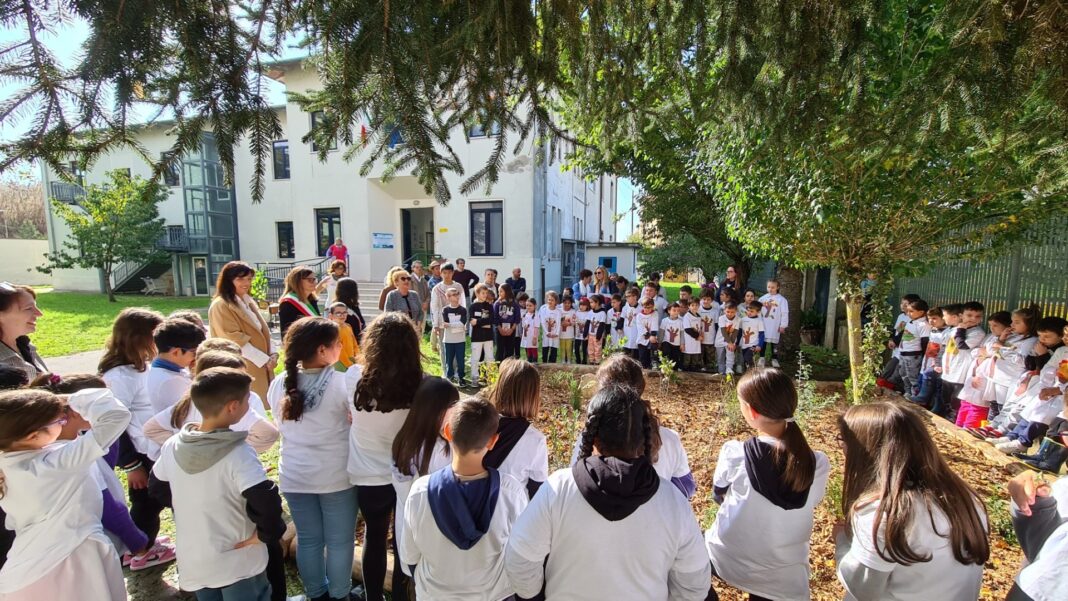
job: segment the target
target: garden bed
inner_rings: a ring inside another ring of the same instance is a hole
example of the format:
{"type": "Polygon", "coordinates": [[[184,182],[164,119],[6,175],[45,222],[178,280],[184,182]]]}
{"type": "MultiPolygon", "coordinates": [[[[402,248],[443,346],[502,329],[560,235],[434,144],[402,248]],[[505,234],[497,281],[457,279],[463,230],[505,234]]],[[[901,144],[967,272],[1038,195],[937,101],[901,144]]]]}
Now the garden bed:
{"type": "MultiPolygon", "coordinates": [[[[697,483],[697,492],[691,503],[703,530],[714,521],[717,507],[711,500],[712,478],[719,449],[726,440],[747,438],[752,433],[741,417],[731,386],[720,377],[681,373],[677,385],[664,386],[659,374],[650,371],[645,397],[651,401],[664,425],[677,431],[681,438],[697,483]]],[[[1003,484],[1017,472],[1016,464],[1001,456],[988,454],[985,443],[959,436],[951,424],[932,416],[928,423],[935,441],[953,468],[982,496],[990,513],[992,555],[986,566],[980,599],[1004,599],[1023,558],[1012,532],[1003,484]]],[[[816,510],[816,522],[811,542],[812,599],[819,601],[841,600],[845,592],[836,578],[831,532],[839,516],[843,456],[836,442],[836,417],[843,407],[844,391],[840,383],[814,383],[808,396],[803,394],[798,419],[812,447],[827,454],[832,464],[832,474],[826,498],[816,510]]],[[[544,383],[542,412],[537,423],[548,439],[551,470],[566,466],[570,458],[573,441],[581,427],[582,408],[592,385],[592,368],[579,367],[572,370],[540,365],[544,383]]],[[[743,600],[744,595],[717,582],[717,588],[723,600],[743,600]]]]}

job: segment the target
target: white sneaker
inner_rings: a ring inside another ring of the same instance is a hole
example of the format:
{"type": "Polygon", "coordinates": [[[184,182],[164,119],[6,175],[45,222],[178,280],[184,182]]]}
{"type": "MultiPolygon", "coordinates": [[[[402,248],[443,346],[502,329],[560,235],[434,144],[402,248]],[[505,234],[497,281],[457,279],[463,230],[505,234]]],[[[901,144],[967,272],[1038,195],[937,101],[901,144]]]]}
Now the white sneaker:
{"type": "Polygon", "coordinates": [[[1015,453],[1021,453],[1028,449],[1023,444],[1016,440],[1012,440],[1004,443],[999,444],[995,447],[998,451],[1008,455],[1015,453]]]}
{"type": "Polygon", "coordinates": [[[781,367],[780,366],[780,364],[778,360],[773,358],[772,361],[772,367],[777,368],[781,367]]]}
{"type": "Polygon", "coordinates": [[[757,361],[757,366],[763,368],[766,366],[766,359],[762,357],[757,361]]]}
{"type": "Polygon", "coordinates": [[[1011,440],[1006,436],[1002,436],[995,438],[987,439],[987,443],[988,442],[996,446],[1002,444],[1009,442],[1011,440]]]}

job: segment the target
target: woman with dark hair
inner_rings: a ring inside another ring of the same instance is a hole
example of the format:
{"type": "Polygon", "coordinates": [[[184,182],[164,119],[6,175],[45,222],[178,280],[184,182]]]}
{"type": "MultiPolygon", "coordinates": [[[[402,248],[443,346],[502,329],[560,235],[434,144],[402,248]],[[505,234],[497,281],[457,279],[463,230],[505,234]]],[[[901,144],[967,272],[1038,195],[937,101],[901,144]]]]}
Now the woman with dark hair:
{"type": "Polygon", "coordinates": [[[255,271],[249,264],[239,261],[232,261],[223,266],[216,281],[216,294],[209,309],[209,336],[232,340],[241,347],[241,355],[245,362],[247,372],[253,379],[252,390],[264,400],[279,357],[272,345],[269,327],[249,293],[255,271]]]}
{"type": "MultiPolygon", "coordinates": [[[[402,313],[390,312],[378,316],[368,327],[364,334],[359,362],[347,371],[347,388],[354,391],[354,408],[349,440],[348,470],[350,481],[357,486],[357,497],[366,525],[362,559],[362,566],[367,601],[382,601],[385,575],[388,532],[396,502],[392,473],[394,440],[405,422],[423,376],[420,340],[411,320],[402,313]]],[[[395,568],[393,572],[392,598],[396,601],[407,601],[403,571],[395,568]]],[[[399,566],[394,546],[394,565],[399,566]]]]}
{"type": "Polygon", "coordinates": [[[291,324],[302,317],[317,317],[321,316],[316,293],[318,282],[314,271],[306,267],[295,267],[285,277],[285,288],[283,294],[279,300],[279,312],[280,332],[283,337],[291,324]]]}
{"type": "Polygon", "coordinates": [[[28,379],[33,380],[39,373],[46,372],[47,368],[28,338],[36,329],[36,321],[42,314],[36,303],[36,295],[31,287],[3,282],[0,285],[0,349],[0,364],[18,368],[25,372],[28,379]]]}
{"type": "Polygon", "coordinates": [[[346,277],[339,280],[335,292],[335,301],[344,303],[348,309],[348,315],[346,322],[352,329],[357,341],[360,341],[362,333],[366,326],[366,322],[362,314],[359,302],[359,292],[358,283],[354,279],[346,277]]]}

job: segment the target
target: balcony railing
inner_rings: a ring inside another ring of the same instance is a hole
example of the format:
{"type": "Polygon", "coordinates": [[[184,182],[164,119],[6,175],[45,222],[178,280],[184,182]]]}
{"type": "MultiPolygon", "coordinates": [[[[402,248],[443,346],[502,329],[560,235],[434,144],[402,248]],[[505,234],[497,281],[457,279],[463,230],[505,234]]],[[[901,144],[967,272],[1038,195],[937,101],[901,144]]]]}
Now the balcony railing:
{"type": "Polygon", "coordinates": [[[50,181],[51,189],[51,195],[54,200],[68,204],[75,204],[85,197],[85,189],[80,185],[59,181],[50,181]]]}
{"type": "Polygon", "coordinates": [[[190,248],[190,242],[184,226],[176,225],[167,226],[166,231],[157,242],[156,247],[162,250],[173,252],[189,252],[190,248]]]}

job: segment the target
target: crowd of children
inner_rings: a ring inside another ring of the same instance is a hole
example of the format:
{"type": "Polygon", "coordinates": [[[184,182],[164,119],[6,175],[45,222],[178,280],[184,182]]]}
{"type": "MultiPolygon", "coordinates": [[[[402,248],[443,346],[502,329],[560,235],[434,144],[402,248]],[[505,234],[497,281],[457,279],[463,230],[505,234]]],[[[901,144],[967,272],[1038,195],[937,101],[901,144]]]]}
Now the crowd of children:
{"type": "MultiPolygon", "coordinates": [[[[15,539],[0,570],[0,600],[126,599],[122,565],[135,571],[177,560],[179,585],[202,601],[287,600],[280,539],[285,531],[283,498],[296,531],[296,563],[307,600],[350,599],[358,515],[363,518],[361,567],[364,599],[384,600],[388,555],[392,555],[391,599],[716,599],[713,577],[757,599],[808,599],[814,509],[826,495],[831,462],[810,447],[795,417],[799,402],[793,379],[760,358],[776,359],[789,308],[772,280],[764,297],[685,293],[677,304],[662,299],[655,284],[607,298],[546,294],[545,304],[512,295],[506,284],[493,304],[487,286],[475,285],[470,306],[449,286],[433,320],[447,355],[447,376],[463,382],[467,335],[472,337],[471,377],[483,363],[502,358],[493,386],[463,399],[452,381],[424,374],[419,335],[406,315],[386,312],[365,327],[358,352],[346,340],[344,314],[296,319],[283,339],[284,366],[262,399],[253,390],[237,344],[208,337],[198,316],[125,308],[116,319],[97,374],[43,374],[30,382],[16,378],[0,397],[0,503],[15,539]],[[645,374],[656,352],[686,369],[743,373],[736,386],[740,412],[754,435],[720,448],[709,490],[700,491],[678,433],[660,423],[655,406],[644,397],[645,374]],[[547,437],[533,424],[542,404],[537,358],[549,362],[599,363],[596,386],[568,467],[549,473],[547,437]],[[716,520],[703,533],[688,501],[696,494],[710,494],[719,505],[716,520]],[[280,442],[278,472],[270,475],[259,456],[280,442]],[[161,511],[174,512],[175,540],[159,536],[161,511]],[[122,491],[114,469],[125,472],[128,490],[122,491]],[[600,357],[604,345],[629,351],[600,357]]],[[[838,418],[838,437],[845,457],[841,501],[845,521],[835,533],[837,573],[850,599],[976,599],[990,551],[988,521],[981,498],[944,461],[916,409],[887,401],[851,407],[838,418]]],[[[906,298],[892,345],[896,353],[892,374],[915,402],[947,415],[1008,454],[1044,442],[1028,463],[1052,471],[1060,468],[1068,426],[1068,323],[1027,309],[987,317],[979,302],[931,309],[919,298],[906,298]]],[[[1046,601],[1063,593],[1068,524],[1056,510],[1068,506],[1065,479],[1047,486],[1030,475],[1010,483],[1016,527],[1031,564],[1020,574],[1010,599],[1046,601]]]]}

